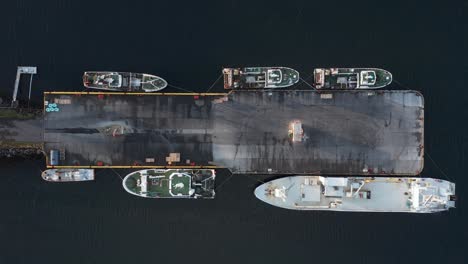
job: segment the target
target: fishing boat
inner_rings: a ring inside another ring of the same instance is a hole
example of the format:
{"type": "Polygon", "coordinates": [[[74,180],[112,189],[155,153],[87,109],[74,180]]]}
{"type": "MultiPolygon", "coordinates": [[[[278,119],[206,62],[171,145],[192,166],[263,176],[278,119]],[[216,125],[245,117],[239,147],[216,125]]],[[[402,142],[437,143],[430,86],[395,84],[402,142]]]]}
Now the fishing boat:
{"type": "Polygon", "coordinates": [[[160,77],[148,74],[141,73],[119,72],[105,72],[89,71],[84,73],[83,78],[83,85],[87,88],[112,91],[135,92],[156,92],[161,90],[168,86],[166,81],[160,77]]]}
{"type": "Polygon", "coordinates": [[[133,172],[127,175],[123,180],[123,188],[129,193],[140,197],[151,198],[190,198],[192,199],[203,198],[207,199],[214,198],[215,194],[214,188],[215,178],[215,170],[207,169],[146,169],[133,172]]]}
{"type": "Polygon", "coordinates": [[[90,181],[94,180],[94,170],[92,169],[48,169],[44,171],[43,171],[41,175],[44,180],[51,182],[71,182],[90,181]]]}
{"type": "Polygon", "coordinates": [[[352,89],[377,89],[382,88],[388,85],[392,82],[392,74],[385,70],[374,68],[323,68],[314,69],[314,87],[317,89],[343,90],[352,89]]]}
{"type": "Polygon", "coordinates": [[[224,89],[266,89],[283,88],[291,86],[295,84],[299,81],[299,73],[293,69],[285,67],[247,67],[243,68],[224,68],[222,72],[224,77],[224,89]]]}

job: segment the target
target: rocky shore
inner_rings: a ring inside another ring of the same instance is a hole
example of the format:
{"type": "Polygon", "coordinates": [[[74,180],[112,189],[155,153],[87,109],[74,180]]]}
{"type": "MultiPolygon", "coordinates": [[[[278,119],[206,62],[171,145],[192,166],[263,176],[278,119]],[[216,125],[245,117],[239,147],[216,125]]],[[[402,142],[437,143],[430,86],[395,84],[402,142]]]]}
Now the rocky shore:
{"type": "Polygon", "coordinates": [[[11,158],[28,158],[26,159],[33,158],[39,158],[43,156],[43,154],[41,148],[29,148],[31,147],[23,148],[6,148],[0,147],[0,159],[11,158]]]}
{"type": "Polygon", "coordinates": [[[42,149],[42,136],[41,117],[42,113],[40,109],[24,109],[0,108],[0,159],[24,158],[29,159],[38,158],[43,156],[42,149]]]}

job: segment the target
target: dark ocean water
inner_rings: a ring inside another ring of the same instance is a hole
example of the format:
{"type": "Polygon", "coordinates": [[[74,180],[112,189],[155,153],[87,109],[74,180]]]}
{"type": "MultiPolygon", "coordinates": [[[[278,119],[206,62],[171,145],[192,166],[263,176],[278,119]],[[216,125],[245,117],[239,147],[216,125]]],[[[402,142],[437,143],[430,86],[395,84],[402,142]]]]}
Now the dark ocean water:
{"type": "Polygon", "coordinates": [[[44,161],[0,161],[0,263],[199,263],[203,262],[238,263],[466,263],[467,233],[466,205],[468,148],[468,109],[467,15],[468,3],[459,1],[441,4],[405,1],[334,2],[284,1],[273,0],[262,2],[219,1],[212,3],[201,1],[108,1],[17,1],[0,2],[0,93],[9,93],[13,87],[16,65],[37,65],[39,73],[33,80],[33,97],[38,100],[44,90],[81,90],[81,73],[86,70],[115,70],[152,73],[162,76],[171,84],[200,92],[204,92],[219,75],[221,66],[262,65],[283,65],[298,69],[305,79],[316,66],[369,66],[385,68],[393,73],[395,79],[406,87],[421,91],[425,97],[425,132],[426,160],[422,177],[450,178],[457,183],[458,207],[446,213],[426,215],[410,214],[310,212],[289,211],[271,207],[255,199],[252,192],[261,177],[238,175],[230,178],[226,171],[219,172],[217,199],[202,201],[140,199],[126,193],[121,187],[121,180],[111,171],[99,171],[95,182],[80,184],[49,184],[41,180],[39,174],[44,161]]]}

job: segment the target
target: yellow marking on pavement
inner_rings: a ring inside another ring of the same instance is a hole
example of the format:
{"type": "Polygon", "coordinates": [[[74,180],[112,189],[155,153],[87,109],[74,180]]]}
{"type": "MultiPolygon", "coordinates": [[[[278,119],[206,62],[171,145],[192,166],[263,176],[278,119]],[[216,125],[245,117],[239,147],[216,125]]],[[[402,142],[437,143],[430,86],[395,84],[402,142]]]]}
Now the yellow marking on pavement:
{"type": "Polygon", "coordinates": [[[76,92],[56,91],[53,91],[49,92],[44,92],[44,95],[48,94],[55,95],[117,95],[138,96],[225,96],[229,94],[227,93],[145,93],[123,92],[76,92]]]}
{"type": "Polygon", "coordinates": [[[145,165],[131,166],[117,166],[107,165],[99,166],[95,165],[85,166],[55,166],[47,165],[47,168],[64,169],[89,169],[87,168],[96,169],[122,169],[145,168],[152,169],[150,168],[159,169],[212,169],[219,169],[224,167],[212,166],[155,166],[150,165],[144,166],[145,165]]]}

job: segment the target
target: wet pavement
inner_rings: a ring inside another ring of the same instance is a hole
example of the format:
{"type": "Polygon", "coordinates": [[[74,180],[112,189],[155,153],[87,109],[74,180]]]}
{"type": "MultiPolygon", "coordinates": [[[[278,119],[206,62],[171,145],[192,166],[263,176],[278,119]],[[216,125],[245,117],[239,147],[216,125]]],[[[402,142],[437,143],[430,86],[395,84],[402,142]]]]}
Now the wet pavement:
{"type": "Polygon", "coordinates": [[[415,91],[379,91],[325,92],[276,90],[267,92],[237,91],[229,94],[200,96],[191,94],[167,95],[157,94],[135,95],[108,94],[104,95],[88,94],[45,94],[47,104],[57,102],[57,109],[45,113],[44,133],[46,154],[52,149],[59,149],[63,155],[59,166],[134,166],[155,167],[178,166],[215,166],[228,168],[234,173],[290,174],[303,173],[338,174],[418,174],[423,168],[423,153],[424,107],[423,97],[415,91]],[[301,122],[304,135],[301,142],[292,142],[288,131],[290,122],[296,120],[301,122]],[[168,162],[169,153],[180,153],[179,159],[168,162]]]}

